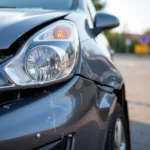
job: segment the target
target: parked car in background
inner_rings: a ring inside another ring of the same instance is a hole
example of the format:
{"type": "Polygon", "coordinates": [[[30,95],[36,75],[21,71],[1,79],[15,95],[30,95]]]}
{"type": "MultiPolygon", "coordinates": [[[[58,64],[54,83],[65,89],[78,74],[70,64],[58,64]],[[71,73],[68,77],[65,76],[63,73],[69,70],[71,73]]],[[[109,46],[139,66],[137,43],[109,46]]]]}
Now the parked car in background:
{"type": "Polygon", "coordinates": [[[28,0],[24,1],[16,0],[0,0],[0,17],[1,21],[0,28],[0,150],[97,150],[130,150],[129,122],[128,117],[128,108],[125,93],[125,87],[123,79],[121,75],[116,68],[113,63],[108,49],[101,42],[102,31],[117,27],[119,23],[118,19],[112,15],[96,11],[91,0],[57,0],[53,1],[45,0],[28,0]]]}

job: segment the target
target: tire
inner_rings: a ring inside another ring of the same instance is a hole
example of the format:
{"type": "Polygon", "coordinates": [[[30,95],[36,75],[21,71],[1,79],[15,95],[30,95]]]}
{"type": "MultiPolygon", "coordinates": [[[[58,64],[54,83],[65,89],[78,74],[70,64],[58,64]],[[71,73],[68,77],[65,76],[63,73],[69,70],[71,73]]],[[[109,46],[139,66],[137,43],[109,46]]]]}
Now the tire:
{"type": "Polygon", "coordinates": [[[105,149],[106,150],[120,150],[121,148],[120,149],[117,147],[121,146],[123,147],[122,149],[126,150],[130,150],[130,146],[129,142],[130,143],[129,139],[130,139],[128,135],[129,135],[128,132],[128,127],[127,120],[125,118],[124,112],[120,105],[120,104],[117,103],[115,107],[115,109],[111,116],[110,117],[108,124],[108,131],[106,140],[105,149]],[[122,133],[124,138],[123,137],[122,140],[124,142],[115,142],[119,140],[117,139],[121,139],[121,138],[115,138],[119,136],[114,136],[119,134],[117,134],[120,128],[119,127],[121,123],[123,131],[124,132],[120,132],[122,133]],[[122,143],[120,144],[115,144],[117,143],[122,143]],[[115,140],[116,139],[118,140],[115,140]]]}

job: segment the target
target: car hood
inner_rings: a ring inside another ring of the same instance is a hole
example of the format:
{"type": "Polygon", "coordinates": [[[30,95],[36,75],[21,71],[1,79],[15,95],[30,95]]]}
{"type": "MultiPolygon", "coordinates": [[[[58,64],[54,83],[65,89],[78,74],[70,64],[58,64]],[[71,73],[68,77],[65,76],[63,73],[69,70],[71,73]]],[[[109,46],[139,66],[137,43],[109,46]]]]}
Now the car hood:
{"type": "Polygon", "coordinates": [[[70,11],[65,11],[67,12],[61,11],[48,10],[38,9],[0,9],[0,21],[1,19],[0,28],[0,49],[7,49],[20,37],[27,32],[36,27],[42,24],[53,20],[58,18],[63,17],[70,13],[70,11]]]}

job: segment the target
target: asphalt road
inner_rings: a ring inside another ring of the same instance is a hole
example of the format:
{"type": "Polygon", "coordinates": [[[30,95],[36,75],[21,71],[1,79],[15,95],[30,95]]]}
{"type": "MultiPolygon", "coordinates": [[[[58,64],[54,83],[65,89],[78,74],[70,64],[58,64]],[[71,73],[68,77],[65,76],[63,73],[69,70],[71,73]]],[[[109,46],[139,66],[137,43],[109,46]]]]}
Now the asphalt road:
{"type": "Polygon", "coordinates": [[[114,59],[114,61],[118,69],[122,72],[126,85],[126,94],[129,105],[130,126],[131,130],[132,146],[132,150],[150,150],[150,57],[139,56],[133,55],[116,55],[114,59]]]}

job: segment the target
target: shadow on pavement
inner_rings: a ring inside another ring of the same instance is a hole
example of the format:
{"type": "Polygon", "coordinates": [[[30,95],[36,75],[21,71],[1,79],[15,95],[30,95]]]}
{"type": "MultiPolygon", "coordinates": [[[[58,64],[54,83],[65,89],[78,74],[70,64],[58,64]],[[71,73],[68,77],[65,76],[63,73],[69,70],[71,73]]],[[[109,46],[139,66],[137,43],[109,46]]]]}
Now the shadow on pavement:
{"type": "MultiPolygon", "coordinates": [[[[132,150],[150,150],[150,124],[147,124],[139,122],[133,121],[131,119],[130,124],[131,136],[131,140],[132,150]]],[[[149,119],[148,117],[147,119],[149,119]]]]}

